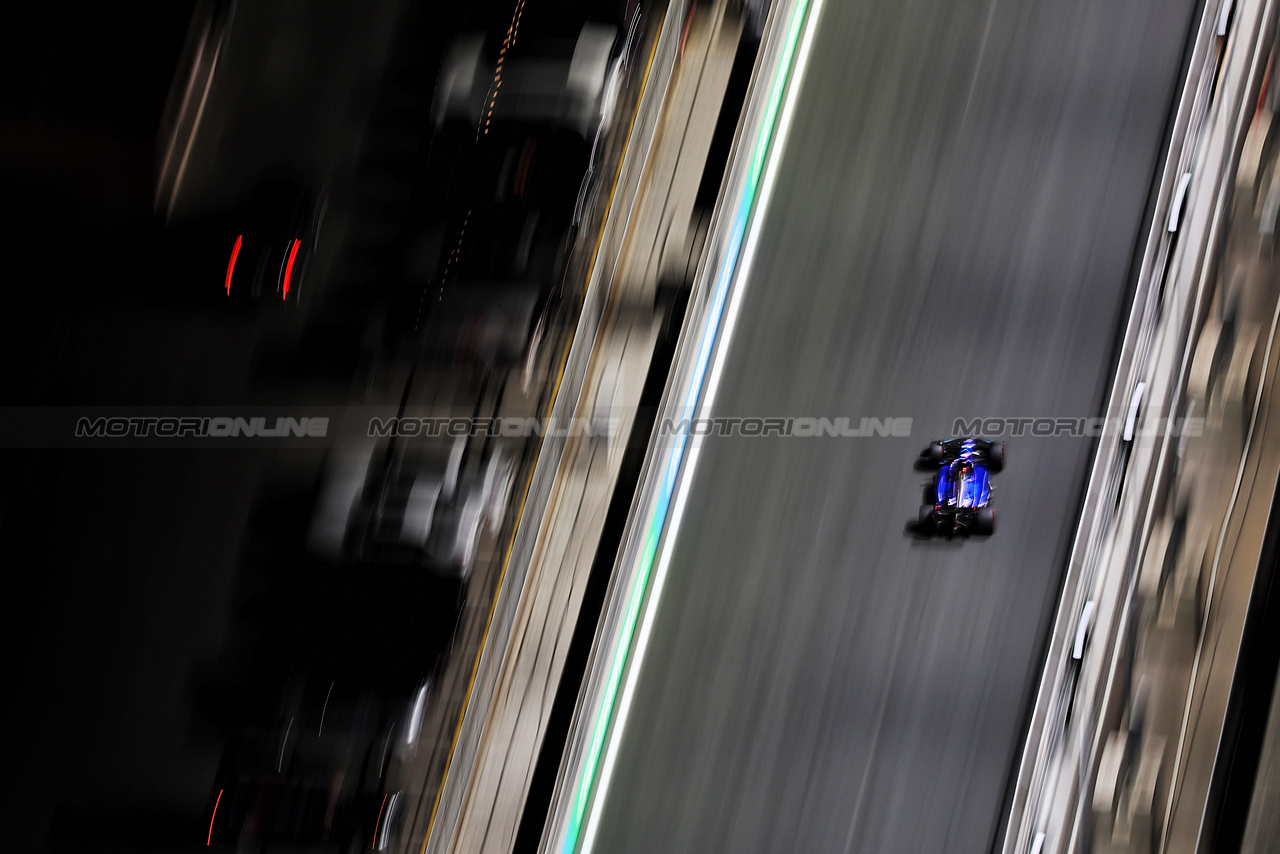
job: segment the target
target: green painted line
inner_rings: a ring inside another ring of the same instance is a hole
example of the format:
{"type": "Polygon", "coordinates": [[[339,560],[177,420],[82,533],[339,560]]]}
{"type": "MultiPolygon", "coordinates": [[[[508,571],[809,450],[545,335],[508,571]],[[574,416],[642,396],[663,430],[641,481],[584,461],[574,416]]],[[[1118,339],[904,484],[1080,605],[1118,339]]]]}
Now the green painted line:
{"type": "MultiPolygon", "coordinates": [[[[669,453],[662,484],[648,530],[610,667],[604,693],[594,721],[586,759],[575,794],[561,853],[575,854],[579,845],[583,817],[589,804],[606,738],[609,734],[617,695],[627,663],[661,535],[667,521],[671,498],[688,436],[680,435],[669,453]]],[[[731,236],[730,248],[718,276],[712,307],[703,335],[694,374],[686,394],[685,409],[692,412],[700,394],[728,292],[768,151],[774,135],[774,125],[784,92],[809,1],[799,0],[792,14],[781,59],[774,75],[763,121],[756,140],[750,167],[731,236]]]]}

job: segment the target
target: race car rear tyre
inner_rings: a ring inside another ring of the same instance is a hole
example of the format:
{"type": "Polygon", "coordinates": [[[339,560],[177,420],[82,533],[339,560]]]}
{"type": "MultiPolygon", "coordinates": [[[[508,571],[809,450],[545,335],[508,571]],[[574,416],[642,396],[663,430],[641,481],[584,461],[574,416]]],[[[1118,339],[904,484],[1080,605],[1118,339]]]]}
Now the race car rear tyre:
{"type": "Polygon", "coordinates": [[[990,508],[979,509],[976,515],[975,522],[975,528],[977,533],[983,535],[990,535],[994,533],[996,523],[994,510],[990,508]]]}
{"type": "Polygon", "coordinates": [[[925,455],[928,462],[932,465],[937,466],[941,466],[944,461],[944,450],[941,442],[931,442],[926,451],[925,455]]]}
{"type": "Polygon", "coordinates": [[[987,455],[988,460],[987,465],[989,470],[993,473],[998,473],[1003,470],[1005,459],[1005,443],[990,443],[987,455]]]}
{"type": "Polygon", "coordinates": [[[919,510],[918,528],[923,531],[933,531],[935,524],[933,516],[933,512],[934,508],[932,504],[922,504],[919,510]]]}

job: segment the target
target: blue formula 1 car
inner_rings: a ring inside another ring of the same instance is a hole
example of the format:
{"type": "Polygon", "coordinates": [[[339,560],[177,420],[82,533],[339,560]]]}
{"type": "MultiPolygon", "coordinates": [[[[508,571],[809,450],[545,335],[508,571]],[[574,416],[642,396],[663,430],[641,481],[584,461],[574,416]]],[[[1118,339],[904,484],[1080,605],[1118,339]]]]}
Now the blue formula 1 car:
{"type": "Polygon", "coordinates": [[[921,453],[920,467],[937,471],[935,487],[930,492],[933,502],[921,504],[917,530],[923,534],[943,534],[947,536],[990,535],[995,531],[995,511],[989,506],[992,490],[990,476],[1003,470],[1005,455],[1005,444],[973,438],[960,438],[947,441],[933,442],[921,453]]]}

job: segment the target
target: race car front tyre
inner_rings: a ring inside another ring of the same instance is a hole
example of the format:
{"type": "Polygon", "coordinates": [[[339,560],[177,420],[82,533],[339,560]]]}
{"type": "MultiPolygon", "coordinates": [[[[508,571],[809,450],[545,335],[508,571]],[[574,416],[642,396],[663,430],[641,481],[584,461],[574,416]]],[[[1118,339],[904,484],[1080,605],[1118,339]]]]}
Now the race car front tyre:
{"type": "Polygon", "coordinates": [[[994,533],[995,529],[995,514],[993,509],[989,508],[978,509],[975,520],[975,528],[977,533],[983,535],[990,535],[994,533]]]}

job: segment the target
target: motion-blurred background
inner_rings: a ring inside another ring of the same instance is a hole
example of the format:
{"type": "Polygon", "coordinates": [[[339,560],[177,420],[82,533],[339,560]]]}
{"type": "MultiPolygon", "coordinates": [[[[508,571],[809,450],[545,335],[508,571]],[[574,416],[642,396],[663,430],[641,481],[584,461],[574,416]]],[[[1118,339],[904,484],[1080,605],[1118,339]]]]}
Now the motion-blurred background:
{"type": "Polygon", "coordinates": [[[0,564],[6,592],[0,849],[16,851],[516,851],[1163,852],[1280,850],[1276,487],[1280,444],[1271,415],[1276,323],[1275,227],[1280,206],[1273,0],[483,0],[199,1],[118,5],[51,2],[7,10],[0,33],[0,278],[0,564]],[[76,438],[79,418],[155,418],[328,420],[324,436],[76,438]],[[727,418],[739,427],[683,437],[661,427],[690,417],[727,418]]]}

